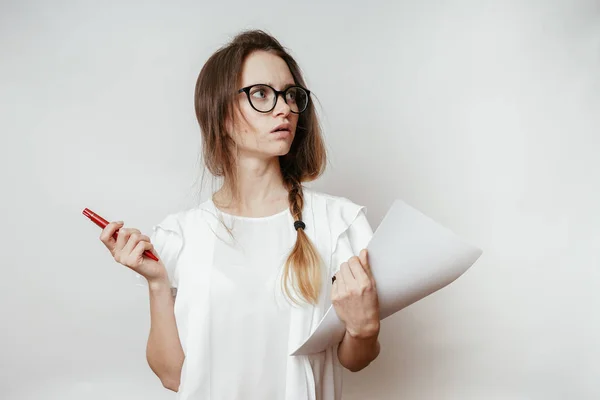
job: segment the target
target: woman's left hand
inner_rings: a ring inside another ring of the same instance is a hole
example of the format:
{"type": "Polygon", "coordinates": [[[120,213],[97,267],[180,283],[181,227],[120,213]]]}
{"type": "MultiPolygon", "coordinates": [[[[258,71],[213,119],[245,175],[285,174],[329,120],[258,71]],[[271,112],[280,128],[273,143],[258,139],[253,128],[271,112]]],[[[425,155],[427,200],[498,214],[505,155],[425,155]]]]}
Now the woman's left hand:
{"type": "Polygon", "coordinates": [[[378,297],[375,282],[368,261],[367,249],[363,249],[358,256],[351,257],[348,261],[341,264],[340,269],[335,275],[332,290],[332,303],[339,318],[345,323],[347,333],[355,338],[362,339],[371,338],[378,335],[380,325],[378,297]]]}

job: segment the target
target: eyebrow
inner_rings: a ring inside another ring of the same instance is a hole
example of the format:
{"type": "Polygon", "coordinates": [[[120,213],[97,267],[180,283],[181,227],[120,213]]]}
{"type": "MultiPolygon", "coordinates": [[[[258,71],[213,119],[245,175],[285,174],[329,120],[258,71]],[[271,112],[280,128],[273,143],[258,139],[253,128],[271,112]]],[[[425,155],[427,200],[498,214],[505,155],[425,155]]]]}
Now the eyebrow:
{"type": "MultiPolygon", "coordinates": [[[[281,90],[285,90],[290,87],[292,86],[296,86],[296,83],[286,83],[281,90]]],[[[275,87],[275,85],[271,82],[267,82],[267,86],[268,85],[272,87],[275,87]]]]}

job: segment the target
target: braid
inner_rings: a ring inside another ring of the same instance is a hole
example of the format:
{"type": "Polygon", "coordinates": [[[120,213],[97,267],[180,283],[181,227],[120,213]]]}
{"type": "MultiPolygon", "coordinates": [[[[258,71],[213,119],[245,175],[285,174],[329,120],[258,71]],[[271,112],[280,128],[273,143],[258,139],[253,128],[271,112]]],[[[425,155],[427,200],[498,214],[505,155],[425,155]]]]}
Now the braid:
{"type": "Polygon", "coordinates": [[[290,210],[295,221],[299,221],[302,220],[302,216],[303,204],[304,203],[302,187],[298,180],[293,178],[288,178],[291,186],[289,192],[289,196],[290,210]]]}
{"type": "Polygon", "coordinates": [[[299,294],[302,298],[314,304],[318,301],[321,285],[321,259],[316,249],[304,231],[304,224],[302,221],[302,212],[304,204],[304,200],[302,186],[299,179],[288,175],[283,177],[289,188],[289,196],[290,210],[295,222],[294,226],[297,232],[297,239],[295,245],[288,258],[285,264],[282,278],[284,291],[293,302],[298,303],[297,298],[292,295],[292,290],[290,290],[290,283],[293,285],[295,294],[299,294]]]}

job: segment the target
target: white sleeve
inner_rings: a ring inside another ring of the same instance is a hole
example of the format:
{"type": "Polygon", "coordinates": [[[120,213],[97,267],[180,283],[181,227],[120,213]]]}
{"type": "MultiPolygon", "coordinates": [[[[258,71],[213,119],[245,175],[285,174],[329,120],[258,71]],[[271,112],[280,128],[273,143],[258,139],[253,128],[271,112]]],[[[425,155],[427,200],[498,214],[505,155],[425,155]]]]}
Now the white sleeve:
{"type": "MultiPolygon", "coordinates": [[[[152,227],[153,231],[150,237],[150,240],[154,247],[155,252],[166,268],[170,284],[172,288],[177,288],[178,284],[178,278],[177,267],[179,256],[184,244],[183,233],[178,220],[174,214],[170,214],[158,224],[152,227]]],[[[141,275],[137,274],[143,286],[147,286],[146,280],[141,275]]]]}
{"type": "Polygon", "coordinates": [[[332,261],[330,275],[333,276],[339,269],[341,264],[353,256],[358,256],[361,250],[367,247],[373,235],[373,231],[366,215],[366,207],[361,207],[356,216],[343,232],[338,236],[332,256],[332,261]]]}

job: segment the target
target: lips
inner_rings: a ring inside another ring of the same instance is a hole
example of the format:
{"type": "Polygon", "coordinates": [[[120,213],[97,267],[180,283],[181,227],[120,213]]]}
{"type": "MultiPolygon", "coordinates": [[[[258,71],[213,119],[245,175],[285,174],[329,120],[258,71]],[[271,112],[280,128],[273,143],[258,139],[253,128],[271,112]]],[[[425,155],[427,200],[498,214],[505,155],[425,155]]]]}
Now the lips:
{"type": "Polygon", "coordinates": [[[271,133],[283,132],[288,131],[286,132],[291,132],[291,124],[287,123],[285,123],[279,125],[272,130],[271,133]]]}

